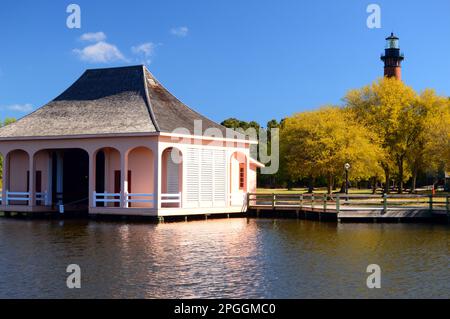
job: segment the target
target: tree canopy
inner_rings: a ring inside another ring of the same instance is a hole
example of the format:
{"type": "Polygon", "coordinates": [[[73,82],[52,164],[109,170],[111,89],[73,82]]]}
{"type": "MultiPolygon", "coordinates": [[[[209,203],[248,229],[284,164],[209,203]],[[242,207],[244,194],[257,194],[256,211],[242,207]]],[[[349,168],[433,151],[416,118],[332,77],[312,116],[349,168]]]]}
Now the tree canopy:
{"type": "Polygon", "coordinates": [[[294,179],[310,178],[314,179],[323,176],[327,178],[328,192],[331,193],[334,182],[342,180],[345,163],[351,163],[350,177],[355,180],[366,179],[380,174],[379,162],[382,157],[382,149],[378,147],[377,136],[354,119],[351,113],[339,107],[327,106],[316,111],[300,113],[286,119],[281,131],[281,152],[284,156],[283,162],[286,167],[289,178],[294,179]]]}
{"type": "Polygon", "coordinates": [[[369,86],[350,91],[345,98],[346,108],[355,115],[355,119],[360,123],[368,127],[377,134],[384,152],[384,156],[381,162],[385,177],[385,191],[389,192],[388,188],[390,179],[393,175],[398,183],[398,193],[403,192],[404,184],[412,175],[413,179],[413,188],[415,188],[415,180],[419,171],[439,166],[437,162],[448,145],[449,136],[446,130],[450,125],[447,117],[449,112],[449,98],[438,97],[433,90],[426,90],[418,95],[414,90],[395,78],[383,78],[369,86]]]}

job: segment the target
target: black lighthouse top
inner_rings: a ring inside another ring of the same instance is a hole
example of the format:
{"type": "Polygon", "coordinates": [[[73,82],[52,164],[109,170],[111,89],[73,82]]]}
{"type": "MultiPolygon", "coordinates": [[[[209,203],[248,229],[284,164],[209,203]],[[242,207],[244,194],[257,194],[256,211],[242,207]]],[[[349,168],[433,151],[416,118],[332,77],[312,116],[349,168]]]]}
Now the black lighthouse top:
{"type": "Polygon", "coordinates": [[[392,33],[386,39],[386,44],[385,53],[381,56],[381,60],[384,62],[385,76],[390,77],[395,77],[401,80],[401,73],[400,69],[401,67],[401,63],[404,59],[404,55],[400,51],[399,42],[399,38],[392,33]]]}

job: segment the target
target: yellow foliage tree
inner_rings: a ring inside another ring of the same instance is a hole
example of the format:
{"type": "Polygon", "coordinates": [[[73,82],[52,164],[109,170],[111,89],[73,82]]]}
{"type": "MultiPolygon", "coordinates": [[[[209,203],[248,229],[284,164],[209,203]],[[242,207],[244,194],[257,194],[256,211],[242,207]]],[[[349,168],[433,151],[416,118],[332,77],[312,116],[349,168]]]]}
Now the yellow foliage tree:
{"type": "Polygon", "coordinates": [[[418,102],[425,113],[421,116],[422,124],[422,129],[411,149],[408,160],[412,169],[412,191],[416,186],[416,180],[418,172],[428,172],[436,175],[437,171],[442,168],[450,168],[450,100],[446,97],[437,96],[434,90],[426,89],[419,97],[418,102]]]}
{"type": "Polygon", "coordinates": [[[413,89],[402,82],[394,78],[384,78],[370,85],[358,90],[349,91],[345,99],[349,111],[354,113],[358,121],[372,130],[372,132],[376,133],[381,141],[381,146],[384,150],[384,157],[381,163],[384,170],[386,180],[385,187],[385,192],[389,191],[389,184],[391,173],[396,172],[397,176],[399,194],[403,189],[403,183],[409,177],[407,167],[408,163],[408,159],[418,143],[426,122],[427,110],[413,89]]]}
{"type": "Polygon", "coordinates": [[[383,152],[379,146],[378,136],[354,120],[353,113],[338,107],[328,106],[315,111],[295,114],[284,121],[280,134],[281,152],[290,179],[311,178],[322,176],[327,177],[328,193],[332,191],[333,180],[341,178],[344,171],[344,166],[347,162],[351,164],[350,176],[351,180],[365,179],[380,174],[380,168],[378,164],[383,152]]]}

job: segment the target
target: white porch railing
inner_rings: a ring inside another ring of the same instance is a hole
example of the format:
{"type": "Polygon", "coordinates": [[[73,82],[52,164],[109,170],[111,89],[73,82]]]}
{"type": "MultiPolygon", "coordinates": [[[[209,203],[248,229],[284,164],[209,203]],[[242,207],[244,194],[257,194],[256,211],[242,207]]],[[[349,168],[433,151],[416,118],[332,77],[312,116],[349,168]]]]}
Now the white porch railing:
{"type": "Polygon", "coordinates": [[[35,197],[36,205],[39,201],[40,206],[47,205],[48,203],[48,197],[47,192],[40,192],[36,193],[35,197]]]}
{"type": "MultiPolygon", "coordinates": [[[[105,203],[103,204],[112,203],[118,203],[121,207],[123,202],[121,193],[101,193],[93,192],[93,206],[98,208],[98,203],[105,203]]],[[[125,208],[128,208],[131,203],[155,203],[155,195],[150,193],[125,193],[125,201],[124,199],[125,208]]],[[[161,194],[161,204],[178,204],[178,207],[181,207],[182,197],[182,192],[174,194],[161,194]]]]}
{"type": "Polygon", "coordinates": [[[94,200],[93,202],[93,206],[96,207],[98,203],[105,203],[103,204],[112,203],[119,203],[119,206],[122,201],[122,197],[120,193],[100,193],[94,192],[93,195],[94,200]]]}
{"type": "Polygon", "coordinates": [[[161,194],[161,204],[178,204],[179,207],[181,207],[182,193],[180,192],[181,193],[171,194],[161,194]]]}
{"type": "MultiPolygon", "coordinates": [[[[21,203],[18,205],[24,205],[29,204],[29,203],[31,199],[31,193],[29,192],[14,192],[6,191],[6,198],[5,205],[7,206],[11,205],[11,202],[17,202],[21,203]]],[[[46,192],[37,192],[39,193],[35,193],[35,204],[37,205],[39,201],[39,206],[42,206],[47,205],[48,197],[48,193],[46,192]]],[[[2,192],[0,192],[0,204],[3,204],[2,197],[2,192]]]]}
{"type": "Polygon", "coordinates": [[[28,192],[12,192],[6,191],[6,201],[5,205],[7,206],[11,204],[10,203],[11,201],[18,202],[26,202],[26,204],[28,204],[30,200],[30,193],[28,192]]]}
{"type": "Polygon", "coordinates": [[[154,201],[154,194],[134,193],[126,193],[126,204],[133,203],[153,203],[154,201]]]}

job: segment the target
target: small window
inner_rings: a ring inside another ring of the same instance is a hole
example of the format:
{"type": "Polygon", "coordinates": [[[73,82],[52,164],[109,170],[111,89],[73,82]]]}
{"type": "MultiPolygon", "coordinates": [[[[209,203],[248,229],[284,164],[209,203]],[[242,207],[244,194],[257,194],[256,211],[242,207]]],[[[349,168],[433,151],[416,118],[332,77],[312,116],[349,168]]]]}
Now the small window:
{"type": "Polygon", "coordinates": [[[244,189],[245,185],[245,165],[244,163],[240,163],[239,166],[239,189],[242,190],[244,189]]]}

